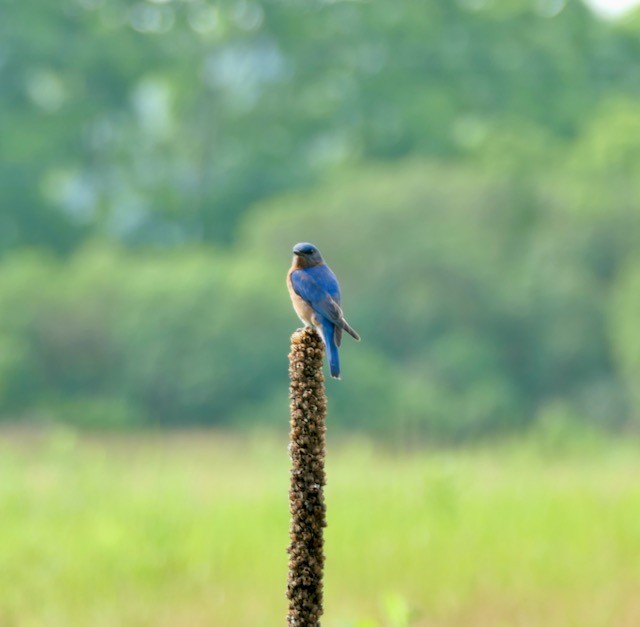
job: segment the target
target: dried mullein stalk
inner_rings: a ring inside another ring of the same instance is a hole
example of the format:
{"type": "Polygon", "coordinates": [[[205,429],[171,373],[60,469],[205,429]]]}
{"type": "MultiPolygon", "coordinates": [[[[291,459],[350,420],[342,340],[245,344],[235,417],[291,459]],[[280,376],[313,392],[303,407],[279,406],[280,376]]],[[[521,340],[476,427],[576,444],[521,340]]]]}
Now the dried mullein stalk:
{"type": "Polygon", "coordinates": [[[291,352],[289,356],[291,427],[289,448],[292,465],[291,473],[290,502],[291,517],[289,555],[289,572],[287,594],[289,600],[288,625],[299,627],[318,627],[323,608],[323,530],[326,525],[326,509],[324,501],[325,471],[325,435],[326,399],[322,369],[324,350],[323,341],[313,329],[306,328],[293,333],[291,340],[291,352]]]}

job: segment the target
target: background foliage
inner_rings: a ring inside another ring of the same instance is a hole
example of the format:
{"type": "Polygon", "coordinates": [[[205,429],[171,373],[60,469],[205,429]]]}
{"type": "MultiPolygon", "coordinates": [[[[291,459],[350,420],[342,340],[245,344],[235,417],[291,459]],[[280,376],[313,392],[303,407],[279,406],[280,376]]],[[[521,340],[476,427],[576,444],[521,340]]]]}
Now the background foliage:
{"type": "Polygon", "coordinates": [[[241,425],[286,423],[286,347],[295,322],[283,281],[292,244],[305,239],[318,244],[342,281],[346,313],[365,341],[344,344],[344,382],[331,386],[332,420],[349,428],[457,439],[544,423],[587,421],[613,429],[634,428],[640,415],[640,310],[639,208],[640,140],[639,17],[612,23],[597,20],[581,2],[493,0],[375,3],[307,1],[173,1],[67,0],[49,5],[23,0],[0,5],[0,117],[3,126],[0,153],[0,413],[5,420],[51,420],[98,426],[161,424],[241,425]]]}

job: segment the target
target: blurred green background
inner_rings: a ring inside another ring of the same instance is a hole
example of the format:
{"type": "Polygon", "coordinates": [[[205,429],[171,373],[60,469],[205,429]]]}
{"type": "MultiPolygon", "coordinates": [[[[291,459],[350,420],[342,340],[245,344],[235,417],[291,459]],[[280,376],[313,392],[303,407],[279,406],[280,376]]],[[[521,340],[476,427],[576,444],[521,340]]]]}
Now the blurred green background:
{"type": "Polygon", "coordinates": [[[283,283],[293,243],[306,239],[318,244],[343,283],[345,312],[366,341],[343,346],[344,384],[331,385],[332,423],[353,429],[455,440],[524,427],[557,415],[614,429],[635,426],[640,412],[640,281],[638,192],[640,188],[640,19],[635,13],[615,23],[597,19],[582,2],[501,0],[417,3],[186,1],[71,0],[45,6],[27,0],[2,4],[0,257],[0,414],[4,420],[50,420],[96,426],[282,424],[285,418],[287,337],[296,324],[283,283]]]}
{"type": "Polygon", "coordinates": [[[640,537],[623,521],[640,507],[635,451],[640,408],[640,10],[612,16],[625,2],[550,0],[341,1],[337,0],[65,0],[3,0],[0,4],[0,410],[3,477],[0,541],[10,553],[0,589],[0,625],[273,625],[282,624],[286,535],[287,354],[290,334],[298,325],[284,283],[293,243],[316,243],[341,281],[346,316],[364,340],[342,346],[343,381],[328,381],[330,434],[339,450],[328,472],[337,481],[329,508],[328,589],[329,627],[429,625],[640,625],[640,606],[629,593],[640,585],[640,537]],[[265,527],[238,524],[257,512],[265,527]]]}

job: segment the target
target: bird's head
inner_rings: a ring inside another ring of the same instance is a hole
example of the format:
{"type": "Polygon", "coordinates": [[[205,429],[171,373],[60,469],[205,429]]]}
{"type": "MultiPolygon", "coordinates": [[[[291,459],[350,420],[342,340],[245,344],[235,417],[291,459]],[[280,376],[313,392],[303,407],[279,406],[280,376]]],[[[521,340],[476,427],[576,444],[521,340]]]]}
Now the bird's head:
{"type": "Polygon", "coordinates": [[[303,242],[295,245],[293,249],[294,257],[294,262],[301,267],[306,267],[316,265],[323,263],[323,259],[320,252],[317,247],[309,243],[303,242]]]}

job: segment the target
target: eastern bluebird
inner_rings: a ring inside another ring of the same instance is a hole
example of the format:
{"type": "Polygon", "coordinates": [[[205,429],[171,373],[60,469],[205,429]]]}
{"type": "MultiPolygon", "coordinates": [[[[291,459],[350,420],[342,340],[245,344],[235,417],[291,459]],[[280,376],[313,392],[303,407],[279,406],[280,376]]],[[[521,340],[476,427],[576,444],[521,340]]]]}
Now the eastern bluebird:
{"type": "Polygon", "coordinates": [[[341,307],[341,298],[339,284],[334,274],[324,261],[318,249],[310,243],[298,243],[293,248],[294,257],[292,265],[287,275],[287,283],[294,309],[304,324],[316,330],[322,338],[326,346],[329,360],[331,376],[340,380],[340,367],[338,349],[341,343],[343,329],[359,342],[360,337],[344,318],[341,307]]]}

